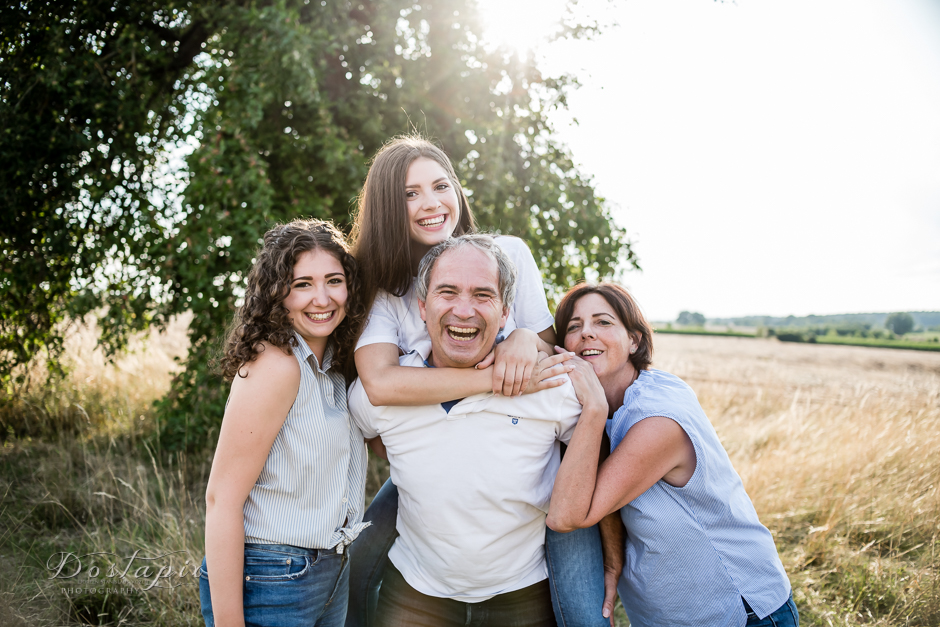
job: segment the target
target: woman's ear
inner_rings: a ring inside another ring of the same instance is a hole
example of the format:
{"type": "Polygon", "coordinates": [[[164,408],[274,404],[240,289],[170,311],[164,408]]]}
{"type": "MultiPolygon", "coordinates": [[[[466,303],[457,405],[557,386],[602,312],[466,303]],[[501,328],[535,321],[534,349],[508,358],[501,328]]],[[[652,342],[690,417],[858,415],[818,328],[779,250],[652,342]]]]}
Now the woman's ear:
{"type": "Polygon", "coordinates": [[[642,341],[642,333],[634,331],[630,333],[631,341],[631,345],[629,351],[631,355],[636,353],[642,341]]]}

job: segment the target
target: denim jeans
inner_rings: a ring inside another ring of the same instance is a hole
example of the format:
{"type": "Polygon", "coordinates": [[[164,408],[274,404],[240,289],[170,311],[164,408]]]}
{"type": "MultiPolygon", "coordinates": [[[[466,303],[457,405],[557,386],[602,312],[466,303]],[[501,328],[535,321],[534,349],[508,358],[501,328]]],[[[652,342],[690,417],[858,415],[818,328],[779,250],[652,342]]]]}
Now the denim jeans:
{"type": "Polygon", "coordinates": [[[390,564],[386,568],[378,604],[377,627],[551,627],[555,624],[547,579],[522,589],[498,595],[482,602],[470,603],[426,595],[411,587],[394,565],[390,564]]]}
{"type": "Polygon", "coordinates": [[[747,614],[747,618],[746,627],[799,627],[799,614],[791,593],[787,602],[771,614],[763,619],[758,618],[745,600],[744,605],[747,614]]]}
{"type": "Polygon", "coordinates": [[[604,596],[604,572],[603,555],[598,525],[565,533],[559,533],[547,528],[545,548],[554,611],[558,627],[610,627],[609,619],[602,616],[604,596]]]}
{"type": "MultiPolygon", "coordinates": [[[[604,619],[601,614],[604,594],[603,560],[598,529],[594,526],[563,535],[547,529],[546,537],[546,554],[552,603],[558,627],[609,627],[609,619],[604,619]]],[[[373,522],[349,548],[350,558],[350,596],[346,627],[371,627],[375,625],[377,604],[388,552],[398,534],[396,528],[398,505],[398,489],[389,479],[378,492],[365,513],[364,520],[373,522]]]]}
{"type": "MultiPolygon", "coordinates": [[[[346,554],[339,554],[331,550],[304,549],[287,545],[245,544],[243,598],[245,626],[272,627],[340,627],[345,623],[349,588],[349,573],[346,554]]],[[[207,627],[215,627],[206,562],[204,558],[199,579],[202,613],[207,627]]]]}

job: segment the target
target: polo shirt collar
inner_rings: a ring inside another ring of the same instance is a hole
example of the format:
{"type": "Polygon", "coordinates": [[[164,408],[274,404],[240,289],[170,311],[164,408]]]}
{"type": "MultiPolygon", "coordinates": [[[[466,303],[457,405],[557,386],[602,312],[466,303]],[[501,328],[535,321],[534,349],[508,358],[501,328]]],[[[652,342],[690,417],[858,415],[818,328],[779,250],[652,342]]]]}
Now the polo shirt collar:
{"type": "MultiPolygon", "coordinates": [[[[452,408],[465,399],[461,398],[440,403],[441,407],[445,410],[445,413],[449,414],[452,408]]],[[[431,368],[435,368],[428,360],[431,355],[423,356],[423,362],[426,367],[431,368]]]]}

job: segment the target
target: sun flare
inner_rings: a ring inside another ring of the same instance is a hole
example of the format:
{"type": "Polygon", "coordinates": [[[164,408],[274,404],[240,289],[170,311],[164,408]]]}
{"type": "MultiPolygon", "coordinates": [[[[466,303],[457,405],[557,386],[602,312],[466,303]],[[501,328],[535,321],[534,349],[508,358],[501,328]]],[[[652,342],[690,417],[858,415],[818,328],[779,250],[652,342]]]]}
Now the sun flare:
{"type": "Polygon", "coordinates": [[[557,31],[566,12],[566,0],[478,0],[479,11],[484,30],[484,39],[490,45],[514,50],[523,55],[535,50],[548,41],[552,34],[557,31]]]}

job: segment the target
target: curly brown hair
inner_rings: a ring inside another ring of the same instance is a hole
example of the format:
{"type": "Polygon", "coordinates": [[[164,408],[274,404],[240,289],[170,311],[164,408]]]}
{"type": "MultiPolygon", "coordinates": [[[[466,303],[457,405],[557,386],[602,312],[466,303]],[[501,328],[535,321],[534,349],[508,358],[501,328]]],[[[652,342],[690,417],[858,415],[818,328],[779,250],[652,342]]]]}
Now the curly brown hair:
{"type": "Polygon", "coordinates": [[[248,276],[244,302],[237,312],[227,334],[220,363],[220,370],[225,379],[230,381],[241,375],[240,368],[256,358],[262,350],[261,342],[266,341],[290,354],[299,343],[283,302],[289,293],[295,265],[300,255],[309,251],[321,250],[334,256],[341,264],[346,275],[348,297],[346,304],[346,315],[331,336],[334,348],[333,367],[340,369],[349,382],[355,378],[355,368],[352,356],[355,339],[367,314],[363,300],[358,266],[341,232],[331,223],[315,219],[298,219],[286,224],[276,226],[264,234],[264,241],[248,276]]]}

